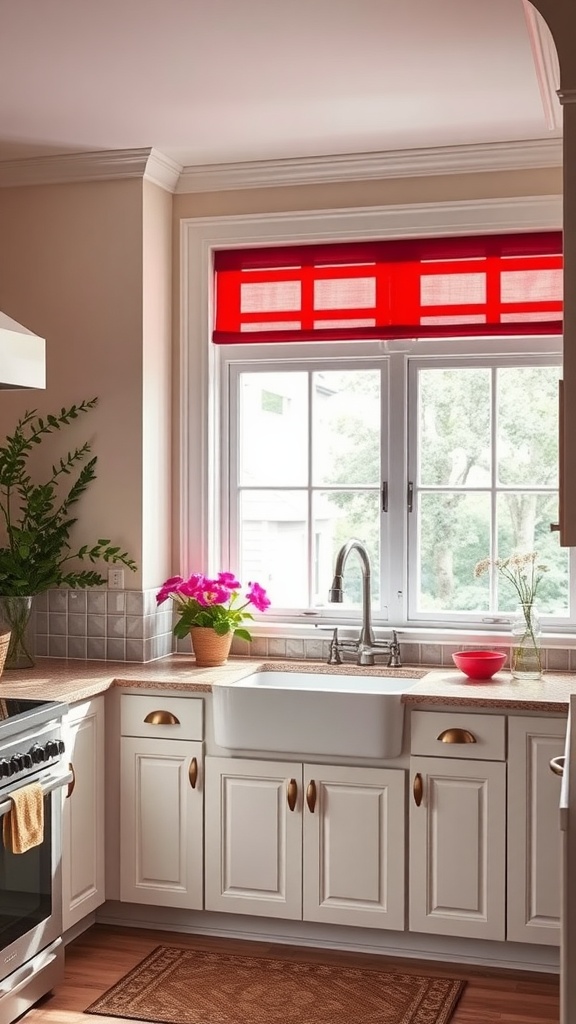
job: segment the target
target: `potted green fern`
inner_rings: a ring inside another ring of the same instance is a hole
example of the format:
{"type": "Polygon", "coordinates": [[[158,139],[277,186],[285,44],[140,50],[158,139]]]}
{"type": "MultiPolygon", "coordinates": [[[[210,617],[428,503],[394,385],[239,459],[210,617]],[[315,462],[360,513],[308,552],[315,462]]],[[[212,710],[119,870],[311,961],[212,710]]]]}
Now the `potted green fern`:
{"type": "Polygon", "coordinates": [[[4,546],[0,546],[0,612],[11,633],[5,668],[25,667],[35,663],[25,643],[33,596],[56,587],[86,588],[105,584],[106,580],[96,568],[74,569],[71,563],[78,560],[121,564],[134,571],[137,566],[129,554],[104,537],[73,550],[70,544],[70,532],[76,521],[73,508],[95,477],[96,458],[87,442],[69,452],[54,465],[48,479],[40,483],[33,481],[28,469],[28,458],[46,436],[60,430],[94,407],[98,403],[96,398],[63,409],[57,414],[39,417],[36,410],[26,412],[0,447],[0,541],[4,546]],[[75,478],[67,488],[64,482],[72,473],[75,478]]]}

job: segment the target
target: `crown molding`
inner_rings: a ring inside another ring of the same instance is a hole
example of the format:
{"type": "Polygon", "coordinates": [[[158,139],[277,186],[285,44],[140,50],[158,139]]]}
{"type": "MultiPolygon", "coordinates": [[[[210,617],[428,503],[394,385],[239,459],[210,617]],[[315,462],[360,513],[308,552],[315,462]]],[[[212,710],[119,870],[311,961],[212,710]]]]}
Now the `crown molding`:
{"type": "Polygon", "coordinates": [[[148,180],[171,192],[175,191],[177,182],[182,170],[181,166],[154,148],[148,148],[75,153],[0,162],[0,187],[11,187],[75,183],[138,178],[148,180]]]}
{"type": "Polygon", "coordinates": [[[558,137],[518,142],[470,145],[310,158],[300,158],[184,167],[176,188],[176,193],[210,192],[241,189],[378,179],[556,167],[562,166],[562,141],[558,137]]]}
{"type": "MultiPolygon", "coordinates": [[[[155,148],[149,148],[78,153],[0,162],[0,188],[75,183],[137,178],[145,179],[172,193],[210,192],[282,186],[510,170],[562,167],[562,141],[559,137],[517,142],[472,145],[308,158],[300,158],[184,167],[155,148]]],[[[562,102],[576,102],[576,93],[559,92],[562,102]]]]}
{"type": "Polygon", "coordinates": [[[550,131],[562,128],[562,110],[558,95],[560,84],[560,71],[558,57],[553,38],[546,22],[529,0],[523,0],[524,14],[526,22],[544,114],[548,127],[550,131]]]}

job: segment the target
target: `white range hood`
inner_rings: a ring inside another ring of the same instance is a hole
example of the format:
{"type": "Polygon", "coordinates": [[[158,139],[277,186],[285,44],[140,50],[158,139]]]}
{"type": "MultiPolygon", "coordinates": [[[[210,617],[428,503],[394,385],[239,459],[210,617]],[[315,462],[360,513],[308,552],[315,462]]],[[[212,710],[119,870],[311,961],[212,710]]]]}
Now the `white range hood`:
{"type": "Polygon", "coordinates": [[[45,339],[39,337],[0,311],[0,389],[33,388],[46,388],[45,339]]]}

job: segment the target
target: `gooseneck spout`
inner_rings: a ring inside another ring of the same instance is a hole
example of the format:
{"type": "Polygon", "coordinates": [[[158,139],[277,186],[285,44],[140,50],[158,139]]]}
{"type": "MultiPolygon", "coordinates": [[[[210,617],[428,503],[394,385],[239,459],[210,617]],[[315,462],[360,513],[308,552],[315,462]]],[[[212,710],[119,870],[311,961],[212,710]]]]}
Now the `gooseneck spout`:
{"type": "Polygon", "coordinates": [[[371,622],[371,570],[370,559],[365,545],[359,540],[351,539],[342,546],[337,555],[334,572],[334,577],[329,594],[330,602],[343,603],[343,574],[348,557],[352,551],[356,551],[360,559],[362,575],[362,625],[358,641],[360,651],[364,648],[372,648],[376,642],[371,622]]]}

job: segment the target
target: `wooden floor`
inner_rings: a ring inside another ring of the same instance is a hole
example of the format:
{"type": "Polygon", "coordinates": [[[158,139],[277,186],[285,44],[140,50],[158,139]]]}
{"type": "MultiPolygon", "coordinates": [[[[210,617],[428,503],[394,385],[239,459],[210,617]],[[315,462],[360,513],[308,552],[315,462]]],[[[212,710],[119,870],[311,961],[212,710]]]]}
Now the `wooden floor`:
{"type": "Polygon", "coordinates": [[[559,997],[557,976],[461,967],[429,961],[425,962],[354,953],[347,953],[234,940],[208,938],[166,932],[95,926],[67,946],[65,980],[52,994],[46,997],[20,1019],[19,1024],[120,1024],[122,1019],[83,1014],[84,1009],[159,944],[217,950],[230,953],[262,954],[280,958],[368,966],[381,966],[386,969],[467,979],[468,983],[450,1024],[559,1024],[559,997]]]}

